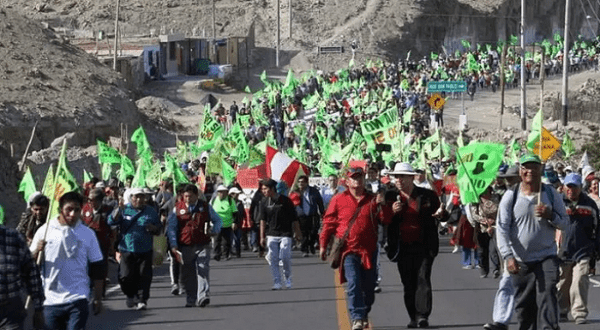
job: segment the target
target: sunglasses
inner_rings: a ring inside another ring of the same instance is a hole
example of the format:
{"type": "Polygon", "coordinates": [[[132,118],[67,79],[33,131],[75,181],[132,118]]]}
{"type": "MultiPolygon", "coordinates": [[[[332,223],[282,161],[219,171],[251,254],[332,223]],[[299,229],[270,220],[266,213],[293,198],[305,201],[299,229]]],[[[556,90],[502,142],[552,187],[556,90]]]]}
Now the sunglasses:
{"type": "Polygon", "coordinates": [[[361,168],[350,168],[348,171],[348,173],[353,174],[364,174],[364,170],[361,168]]]}

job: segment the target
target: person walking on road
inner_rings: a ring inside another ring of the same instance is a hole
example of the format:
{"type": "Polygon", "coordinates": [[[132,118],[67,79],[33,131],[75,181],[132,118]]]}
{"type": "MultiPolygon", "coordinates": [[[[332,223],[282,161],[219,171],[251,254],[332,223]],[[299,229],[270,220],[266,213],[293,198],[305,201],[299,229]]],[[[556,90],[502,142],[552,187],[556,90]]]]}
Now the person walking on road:
{"type": "Polygon", "coordinates": [[[375,288],[377,280],[376,262],[377,258],[378,224],[388,225],[391,219],[391,209],[384,205],[385,201],[383,193],[376,195],[366,191],[365,182],[365,173],[362,167],[351,167],[347,173],[347,181],[348,189],[333,196],[323,218],[322,230],[319,238],[320,242],[319,257],[325,261],[327,257],[327,247],[333,235],[339,239],[346,237],[346,241],[342,248],[342,253],[339,271],[341,284],[347,283],[346,290],[349,312],[352,322],[352,330],[362,330],[369,326],[368,316],[375,299],[375,288]]]}
{"type": "Polygon", "coordinates": [[[394,214],[391,223],[388,227],[388,256],[390,260],[396,262],[404,289],[404,303],[410,318],[408,328],[426,328],[430,325],[428,319],[432,310],[432,296],[431,273],[433,262],[439,251],[438,223],[435,217],[439,214],[440,201],[434,191],[414,186],[414,178],[417,174],[409,163],[398,163],[390,174],[395,178],[397,190],[386,193],[386,201],[393,201],[392,208],[394,214]]]}
{"type": "Polygon", "coordinates": [[[291,251],[293,234],[297,240],[302,240],[302,235],[294,206],[291,200],[287,197],[277,193],[277,182],[271,179],[264,179],[261,183],[261,192],[265,196],[260,203],[257,218],[260,222],[260,242],[261,246],[268,249],[266,258],[269,264],[273,281],[273,290],[279,290],[282,288],[281,273],[279,268],[280,260],[283,267],[283,272],[286,288],[292,288],[291,251]]]}
{"type": "Polygon", "coordinates": [[[293,200],[298,200],[299,204],[296,208],[300,224],[303,239],[301,245],[301,250],[303,253],[303,257],[309,257],[309,252],[314,255],[316,253],[315,249],[315,245],[318,239],[318,231],[320,227],[320,218],[324,212],[324,206],[322,197],[317,188],[310,186],[308,176],[303,175],[298,178],[297,184],[298,189],[294,191],[290,197],[293,200]]]}
{"type": "Polygon", "coordinates": [[[233,236],[234,231],[237,230],[238,226],[237,214],[238,210],[236,202],[232,197],[228,195],[228,188],[223,185],[219,185],[216,191],[217,195],[213,198],[210,203],[221,219],[222,221],[222,227],[215,240],[214,254],[214,258],[217,262],[221,260],[222,250],[227,261],[231,258],[231,252],[233,236]]]}
{"type": "Polygon", "coordinates": [[[39,192],[30,197],[29,207],[22,215],[16,230],[25,237],[27,243],[30,244],[33,237],[39,228],[45,223],[49,206],[49,198],[39,192]]]}
{"type": "Polygon", "coordinates": [[[123,292],[127,296],[126,306],[130,308],[134,307],[138,310],[145,310],[150,296],[150,290],[153,274],[152,266],[153,248],[153,235],[160,235],[162,226],[158,214],[152,207],[146,205],[146,196],[142,188],[130,188],[130,203],[115,209],[108,219],[108,225],[113,226],[118,226],[120,234],[118,241],[118,249],[121,255],[119,266],[119,283],[123,292]],[[138,291],[141,287],[143,297],[138,297],[138,291]]]}
{"type": "Polygon", "coordinates": [[[520,329],[559,329],[559,316],[557,296],[558,270],[559,265],[555,240],[556,227],[563,229],[568,226],[568,217],[562,198],[552,187],[541,183],[542,164],[540,158],[534,155],[524,155],[520,160],[520,174],[522,182],[513,189],[506,192],[500,203],[497,221],[497,235],[499,251],[506,263],[506,268],[511,275],[515,291],[515,312],[520,329]]]}
{"type": "Polygon", "coordinates": [[[42,277],[44,285],[44,316],[46,329],[59,330],[76,330],[85,329],[89,313],[89,300],[91,283],[90,278],[93,282],[93,292],[92,301],[93,311],[95,315],[102,311],[102,291],[105,278],[105,262],[98,241],[94,232],[81,222],[81,212],[85,197],[76,192],[67,192],[59,198],[59,215],[42,226],[36,233],[32,241],[30,248],[34,257],[38,257],[39,253],[43,253],[42,277]]]}
{"type": "Polygon", "coordinates": [[[39,269],[22,235],[16,230],[0,225],[0,329],[12,330],[23,329],[26,312],[23,308],[24,304],[21,298],[21,292],[24,287],[32,300],[35,311],[34,313],[33,324],[36,329],[44,329],[44,324],[43,305],[45,297],[39,269]]]}
{"type": "Polygon", "coordinates": [[[588,307],[587,308],[589,284],[590,262],[600,251],[600,240],[598,234],[599,212],[595,202],[586,194],[582,192],[582,178],[579,174],[571,173],[564,179],[565,191],[565,197],[564,201],[567,206],[567,213],[569,217],[569,225],[561,234],[559,239],[560,275],[558,286],[558,298],[561,321],[566,321],[569,310],[577,325],[587,323],[588,307]]]}
{"type": "Polygon", "coordinates": [[[167,234],[172,255],[177,263],[181,264],[180,281],[187,295],[185,307],[206,307],[210,302],[210,287],[209,278],[210,264],[211,236],[218,233],[221,228],[221,219],[209,204],[199,199],[199,191],[196,185],[190,184],[184,187],[182,193],[183,199],[177,202],[176,206],[170,214],[168,220],[167,234]]]}

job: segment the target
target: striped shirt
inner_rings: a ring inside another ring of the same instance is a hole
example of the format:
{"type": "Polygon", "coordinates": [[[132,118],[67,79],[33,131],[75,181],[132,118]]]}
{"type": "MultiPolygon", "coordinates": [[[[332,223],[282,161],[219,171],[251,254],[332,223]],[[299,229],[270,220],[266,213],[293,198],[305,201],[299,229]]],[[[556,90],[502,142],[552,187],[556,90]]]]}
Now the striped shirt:
{"type": "Polygon", "coordinates": [[[7,303],[12,299],[20,297],[21,293],[21,288],[24,286],[31,297],[36,309],[41,309],[44,299],[42,283],[39,269],[31,255],[29,249],[22,236],[15,230],[0,226],[0,305],[7,303]]]}

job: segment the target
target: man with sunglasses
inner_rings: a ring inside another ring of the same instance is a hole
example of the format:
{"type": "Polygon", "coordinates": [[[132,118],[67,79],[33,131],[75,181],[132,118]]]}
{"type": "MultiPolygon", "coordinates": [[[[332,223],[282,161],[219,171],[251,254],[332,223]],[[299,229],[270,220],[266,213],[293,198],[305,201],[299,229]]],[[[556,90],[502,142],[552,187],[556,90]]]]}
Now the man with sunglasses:
{"type": "Polygon", "coordinates": [[[542,165],[540,158],[535,155],[524,155],[520,160],[520,171],[521,183],[505,193],[500,203],[497,221],[497,238],[499,251],[511,276],[515,291],[515,312],[520,329],[558,329],[559,317],[557,295],[557,285],[559,277],[557,251],[555,240],[556,227],[563,229],[568,225],[568,217],[563,200],[553,187],[541,183],[542,165]]]}
{"type": "Polygon", "coordinates": [[[365,190],[365,171],[359,167],[353,167],[348,170],[347,190],[334,196],[331,200],[323,218],[323,224],[320,236],[320,256],[323,261],[327,258],[326,249],[333,234],[338,238],[347,237],[342,253],[340,268],[340,279],[342,283],[347,282],[348,309],[352,320],[352,330],[361,330],[368,327],[368,315],[375,298],[375,289],[377,278],[376,266],[378,231],[378,224],[389,224],[391,217],[391,209],[384,205],[385,201],[383,194],[375,195],[365,190]]]}

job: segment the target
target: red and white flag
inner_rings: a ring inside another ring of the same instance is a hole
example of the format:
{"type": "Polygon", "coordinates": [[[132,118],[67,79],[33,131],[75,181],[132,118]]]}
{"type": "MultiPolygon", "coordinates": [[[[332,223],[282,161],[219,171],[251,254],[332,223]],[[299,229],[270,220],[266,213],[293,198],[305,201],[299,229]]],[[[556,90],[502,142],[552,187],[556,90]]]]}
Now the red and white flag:
{"type": "Polygon", "coordinates": [[[291,158],[287,155],[267,145],[266,152],[267,175],[274,180],[279,181],[284,181],[290,189],[297,178],[303,175],[309,175],[310,171],[307,165],[303,164],[296,160],[291,158]]]}

